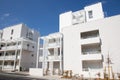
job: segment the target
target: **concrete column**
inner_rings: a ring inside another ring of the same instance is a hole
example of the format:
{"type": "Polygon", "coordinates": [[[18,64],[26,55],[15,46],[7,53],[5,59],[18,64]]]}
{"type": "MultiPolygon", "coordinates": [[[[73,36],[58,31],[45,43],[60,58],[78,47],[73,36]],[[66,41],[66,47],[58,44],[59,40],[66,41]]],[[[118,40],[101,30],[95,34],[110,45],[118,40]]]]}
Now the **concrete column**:
{"type": "Polygon", "coordinates": [[[17,69],[16,68],[16,64],[17,54],[18,49],[17,51],[18,47],[18,42],[17,40],[16,47],[15,54],[14,65],[13,70],[17,69]]]}
{"type": "Polygon", "coordinates": [[[40,67],[39,66],[39,56],[40,58],[39,54],[40,50],[39,52],[40,48],[40,37],[38,37],[38,42],[37,51],[37,55],[36,64],[36,68],[40,67]]]}
{"type": "Polygon", "coordinates": [[[46,58],[45,53],[45,40],[43,38],[43,58],[42,67],[42,69],[43,67],[45,72],[46,70],[47,66],[46,68],[47,64],[45,60],[45,56],[46,58]],[[45,67],[45,65],[46,65],[46,66],[45,67]]]}
{"type": "Polygon", "coordinates": [[[21,40],[21,45],[20,54],[19,65],[19,70],[17,71],[20,71],[21,63],[22,52],[23,44],[23,40],[21,40]]]}
{"type": "Polygon", "coordinates": [[[2,65],[2,70],[4,70],[4,66],[6,53],[7,46],[7,42],[6,40],[5,46],[6,48],[4,52],[4,57],[2,65]]]}
{"type": "Polygon", "coordinates": [[[63,57],[62,52],[62,38],[60,36],[60,74],[62,74],[63,70],[63,69],[62,60],[63,62],[62,57],[63,57]]]}

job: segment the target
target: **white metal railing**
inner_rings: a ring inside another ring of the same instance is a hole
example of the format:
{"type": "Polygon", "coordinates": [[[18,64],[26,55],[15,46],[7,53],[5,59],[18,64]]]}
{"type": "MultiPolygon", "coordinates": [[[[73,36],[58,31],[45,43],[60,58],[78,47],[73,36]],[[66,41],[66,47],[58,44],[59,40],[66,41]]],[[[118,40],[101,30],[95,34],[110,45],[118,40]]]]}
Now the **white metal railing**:
{"type": "Polygon", "coordinates": [[[4,69],[13,69],[14,66],[12,65],[4,65],[4,69]]]}
{"type": "Polygon", "coordinates": [[[7,50],[20,49],[21,47],[21,45],[16,46],[16,45],[12,46],[9,46],[5,47],[5,46],[0,49],[2,50],[7,50]]]}
{"type": "Polygon", "coordinates": [[[4,58],[4,56],[0,56],[0,60],[3,60],[4,58]]]}
{"type": "Polygon", "coordinates": [[[49,60],[60,60],[61,59],[60,56],[47,56],[46,59],[49,60]]]}
{"type": "Polygon", "coordinates": [[[14,55],[8,55],[10,56],[5,56],[5,60],[14,60],[16,56],[14,55]]]}
{"type": "Polygon", "coordinates": [[[4,65],[4,69],[13,69],[14,67],[15,66],[9,65],[4,65]]]}
{"type": "Polygon", "coordinates": [[[96,72],[101,70],[103,68],[93,68],[87,67],[89,68],[83,68],[82,71],[89,71],[96,72]]]}
{"type": "Polygon", "coordinates": [[[82,71],[89,71],[89,68],[83,68],[82,71]]]}
{"type": "Polygon", "coordinates": [[[81,39],[81,44],[87,44],[96,43],[100,43],[100,38],[98,37],[89,37],[91,38],[81,39]]]}
{"type": "Polygon", "coordinates": [[[59,46],[60,46],[60,43],[48,43],[48,47],[59,46]]]}

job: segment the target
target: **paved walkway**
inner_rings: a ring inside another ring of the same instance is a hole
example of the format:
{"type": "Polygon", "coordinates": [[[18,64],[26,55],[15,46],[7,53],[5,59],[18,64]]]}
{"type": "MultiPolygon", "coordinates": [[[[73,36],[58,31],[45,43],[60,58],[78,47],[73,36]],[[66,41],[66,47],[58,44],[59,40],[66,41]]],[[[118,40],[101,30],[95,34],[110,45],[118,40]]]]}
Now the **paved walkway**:
{"type": "Polygon", "coordinates": [[[19,75],[33,78],[38,78],[42,79],[55,80],[73,80],[71,79],[60,78],[62,77],[57,75],[49,76],[33,76],[29,75],[29,72],[16,72],[4,71],[0,71],[0,73],[2,73],[14,75],[19,75]]]}

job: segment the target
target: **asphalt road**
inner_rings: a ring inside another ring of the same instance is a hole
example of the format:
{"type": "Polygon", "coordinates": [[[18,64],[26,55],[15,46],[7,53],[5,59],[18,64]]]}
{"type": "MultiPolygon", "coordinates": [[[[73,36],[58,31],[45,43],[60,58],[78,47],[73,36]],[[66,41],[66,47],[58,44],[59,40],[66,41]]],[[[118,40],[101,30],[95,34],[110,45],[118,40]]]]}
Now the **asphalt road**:
{"type": "Polygon", "coordinates": [[[27,76],[19,75],[10,74],[0,73],[0,80],[44,80],[46,79],[33,78],[27,76]]]}

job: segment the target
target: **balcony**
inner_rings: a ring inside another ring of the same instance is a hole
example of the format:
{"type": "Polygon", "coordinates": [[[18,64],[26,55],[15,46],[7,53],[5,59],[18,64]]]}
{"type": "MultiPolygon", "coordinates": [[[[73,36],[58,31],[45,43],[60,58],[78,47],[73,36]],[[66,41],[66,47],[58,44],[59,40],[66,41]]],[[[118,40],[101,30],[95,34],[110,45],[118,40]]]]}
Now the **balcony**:
{"type": "Polygon", "coordinates": [[[23,45],[20,45],[16,46],[9,46],[5,47],[5,46],[1,48],[1,51],[8,50],[8,51],[11,50],[21,49],[22,47],[23,50],[34,51],[34,48],[33,48],[29,46],[29,47],[25,45],[21,46],[23,45]]]}
{"type": "Polygon", "coordinates": [[[48,45],[48,48],[60,47],[60,43],[48,43],[47,47],[48,45]]]}
{"type": "Polygon", "coordinates": [[[14,66],[12,65],[4,65],[4,67],[2,68],[7,69],[13,69],[14,66]]]}
{"type": "Polygon", "coordinates": [[[12,50],[21,49],[21,45],[17,46],[19,47],[13,46],[9,46],[5,47],[5,46],[0,49],[3,50],[12,50]]]}
{"type": "Polygon", "coordinates": [[[4,56],[0,56],[0,60],[4,60],[4,56]]]}
{"type": "Polygon", "coordinates": [[[89,60],[102,60],[102,54],[97,52],[85,52],[87,53],[83,53],[83,55],[81,55],[80,59],[81,57],[81,59],[86,61],[89,60]]]}
{"type": "Polygon", "coordinates": [[[96,61],[82,61],[82,71],[85,72],[97,72],[102,70],[103,68],[103,62],[102,62],[98,60],[96,61]]]}
{"type": "Polygon", "coordinates": [[[81,43],[82,45],[93,44],[100,43],[100,38],[98,37],[89,37],[91,38],[81,39],[81,43]]]}
{"type": "Polygon", "coordinates": [[[48,56],[45,58],[49,61],[60,61],[61,59],[61,57],[59,56],[48,56]]]}
{"type": "MultiPolygon", "coordinates": [[[[8,55],[10,56],[5,56],[5,60],[15,60],[16,56],[14,55],[8,55]]],[[[20,59],[20,56],[17,56],[17,59],[20,59]]]]}

